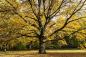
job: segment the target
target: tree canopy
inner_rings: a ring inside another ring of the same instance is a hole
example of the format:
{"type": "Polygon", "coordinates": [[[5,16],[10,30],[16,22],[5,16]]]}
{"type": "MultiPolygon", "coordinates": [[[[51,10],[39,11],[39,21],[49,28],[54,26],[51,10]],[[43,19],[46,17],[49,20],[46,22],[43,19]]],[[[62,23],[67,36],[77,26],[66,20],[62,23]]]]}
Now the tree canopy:
{"type": "MultiPolygon", "coordinates": [[[[5,39],[10,39],[10,38],[12,39],[24,37],[29,38],[34,38],[38,40],[35,40],[39,42],[39,53],[46,53],[45,49],[46,47],[45,48],[45,44],[47,41],[62,40],[66,40],[66,36],[68,36],[70,38],[76,38],[79,41],[83,41],[81,40],[85,41],[86,35],[86,0],[0,0],[0,18],[1,16],[0,21],[1,19],[0,26],[0,39],[4,38],[5,39]]],[[[76,41],[75,39],[73,40],[76,41]]],[[[68,39],[70,40],[72,39],[68,39]]]]}

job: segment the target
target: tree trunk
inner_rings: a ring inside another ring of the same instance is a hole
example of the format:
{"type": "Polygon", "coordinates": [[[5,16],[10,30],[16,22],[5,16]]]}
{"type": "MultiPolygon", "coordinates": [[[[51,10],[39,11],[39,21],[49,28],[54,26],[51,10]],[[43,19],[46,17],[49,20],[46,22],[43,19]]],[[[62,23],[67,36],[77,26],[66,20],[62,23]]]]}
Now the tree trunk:
{"type": "Polygon", "coordinates": [[[46,54],[46,49],[45,45],[44,36],[43,38],[39,38],[39,54],[46,54]]]}
{"type": "Polygon", "coordinates": [[[7,48],[7,45],[5,43],[3,46],[3,51],[6,52],[7,50],[6,46],[7,48]]]}

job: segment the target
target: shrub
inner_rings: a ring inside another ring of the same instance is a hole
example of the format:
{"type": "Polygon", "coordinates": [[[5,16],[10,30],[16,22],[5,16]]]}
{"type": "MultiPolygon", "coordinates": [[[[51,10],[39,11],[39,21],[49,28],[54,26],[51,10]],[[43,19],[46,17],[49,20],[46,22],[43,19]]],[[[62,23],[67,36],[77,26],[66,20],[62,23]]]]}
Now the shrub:
{"type": "Polygon", "coordinates": [[[27,49],[26,45],[20,42],[16,44],[15,49],[18,50],[23,50],[27,49]]]}

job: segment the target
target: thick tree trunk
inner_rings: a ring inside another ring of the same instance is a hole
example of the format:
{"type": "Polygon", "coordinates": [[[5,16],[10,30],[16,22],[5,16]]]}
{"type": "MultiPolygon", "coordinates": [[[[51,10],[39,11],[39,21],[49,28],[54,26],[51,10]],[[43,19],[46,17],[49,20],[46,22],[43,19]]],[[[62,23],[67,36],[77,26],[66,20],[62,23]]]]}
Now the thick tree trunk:
{"type": "Polygon", "coordinates": [[[46,54],[46,49],[45,45],[44,38],[39,38],[39,54],[46,54]]]}

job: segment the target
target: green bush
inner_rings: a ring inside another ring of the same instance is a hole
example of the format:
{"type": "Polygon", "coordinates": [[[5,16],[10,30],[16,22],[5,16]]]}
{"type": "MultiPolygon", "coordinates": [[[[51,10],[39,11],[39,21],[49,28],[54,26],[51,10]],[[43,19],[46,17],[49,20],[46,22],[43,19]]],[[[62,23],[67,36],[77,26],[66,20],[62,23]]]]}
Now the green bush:
{"type": "Polygon", "coordinates": [[[21,43],[18,43],[15,47],[16,50],[23,50],[27,49],[26,45],[20,42],[21,43]]]}
{"type": "Polygon", "coordinates": [[[39,42],[37,41],[36,40],[33,44],[33,49],[38,49],[39,47],[39,42]]]}
{"type": "Polygon", "coordinates": [[[51,41],[46,43],[46,48],[49,49],[56,49],[60,48],[58,44],[58,41],[53,42],[55,41],[51,41]]]}

